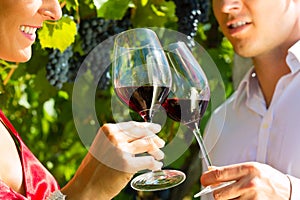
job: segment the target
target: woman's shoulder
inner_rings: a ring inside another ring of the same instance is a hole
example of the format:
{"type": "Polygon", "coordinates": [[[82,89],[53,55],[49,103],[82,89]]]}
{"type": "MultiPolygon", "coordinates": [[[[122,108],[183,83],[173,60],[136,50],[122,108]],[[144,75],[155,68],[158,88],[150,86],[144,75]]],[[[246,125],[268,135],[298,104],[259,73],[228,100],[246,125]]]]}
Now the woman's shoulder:
{"type": "Polygon", "coordinates": [[[1,198],[1,194],[7,192],[7,188],[9,188],[9,192],[18,196],[26,196],[33,199],[45,199],[52,192],[60,188],[56,180],[51,174],[34,155],[30,150],[24,143],[13,126],[0,110],[0,200],[1,198]]]}
{"type": "Polygon", "coordinates": [[[22,164],[21,159],[19,155],[18,149],[14,140],[9,132],[6,128],[1,122],[0,125],[0,179],[5,183],[11,188],[16,191],[20,193],[24,193],[23,179],[23,175],[22,164]]]}

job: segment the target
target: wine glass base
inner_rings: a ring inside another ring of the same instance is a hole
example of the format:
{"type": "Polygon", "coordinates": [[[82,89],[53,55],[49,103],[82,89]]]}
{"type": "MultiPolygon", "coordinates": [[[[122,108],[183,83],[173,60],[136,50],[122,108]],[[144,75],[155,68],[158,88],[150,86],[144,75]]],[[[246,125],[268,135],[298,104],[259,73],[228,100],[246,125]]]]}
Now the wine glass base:
{"type": "Polygon", "coordinates": [[[201,196],[212,192],[218,189],[220,189],[227,186],[232,184],[236,182],[237,181],[228,181],[230,182],[225,182],[215,185],[212,186],[212,185],[206,187],[202,190],[196,194],[195,193],[194,198],[196,198],[201,196]]]}
{"type": "Polygon", "coordinates": [[[163,190],[174,187],[182,183],[186,178],[185,174],[183,172],[176,170],[158,170],[160,171],[155,171],[146,173],[138,176],[134,178],[131,182],[131,187],[136,190],[141,191],[154,191],[163,190]]]}

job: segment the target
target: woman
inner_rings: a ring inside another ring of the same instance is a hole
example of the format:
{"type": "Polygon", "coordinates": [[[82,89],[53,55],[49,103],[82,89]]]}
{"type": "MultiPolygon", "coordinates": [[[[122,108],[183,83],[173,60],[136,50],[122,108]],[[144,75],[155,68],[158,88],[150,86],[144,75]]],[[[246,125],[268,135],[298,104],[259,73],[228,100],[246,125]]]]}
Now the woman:
{"type": "MultiPolygon", "coordinates": [[[[71,181],[67,185],[60,189],[57,183],[50,173],[42,166],[25,145],[4,114],[0,111],[0,155],[0,199],[18,199],[22,200],[27,199],[37,200],[46,199],[65,199],[65,194],[69,200],[78,199],[111,199],[123,189],[134,173],[140,170],[145,169],[155,170],[161,167],[162,163],[156,160],[162,159],[163,153],[159,148],[164,147],[164,142],[154,134],[160,131],[160,126],[155,124],[131,122],[115,124],[107,124],[100,128],[89,153],[85,157],[71,181]],[[101,163],[103,152],[106,152],[105,156],[110,158],[118,168],[113,169],[101,163]],[[134,154],[142,153],[147,151],[150,156],[134,157],[134,154]],[[129,132],[137,137],[131,137],[125,132],[129,132]],[[149,143],[149,137],[153,138],[149,143]]],[[[0,59],[16,62],[24,62],[29,60],[31,56],[31,46],[34,42],[36,37],[36,30],[41,27],[45,20],[59,20],[62,14],[58,0],[2,0],[0,3],[0,59]]]]}

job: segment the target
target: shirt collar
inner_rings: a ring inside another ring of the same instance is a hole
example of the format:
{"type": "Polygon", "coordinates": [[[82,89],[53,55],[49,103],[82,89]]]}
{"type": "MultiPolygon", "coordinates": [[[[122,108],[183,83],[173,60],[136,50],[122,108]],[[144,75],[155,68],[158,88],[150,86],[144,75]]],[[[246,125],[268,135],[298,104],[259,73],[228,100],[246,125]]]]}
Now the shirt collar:
{"type": "MultiPolygon", "coordinates": [[[[253,72],[254,73],[254,67],[252,66],[245,75],[244,77],[240,83],[237,89],[236,95],[237,99],[236,97],[234,104],[235,109],[241,102],[245,97],[246,99],[250,96],[250,87],[249,87],[253,72]],[[241,94],[246,94],[246,97],[243,95],[241,94]]],[[[243,66],[239,66],[237,67],[241,67],[243,66]]]]}
{"type": "Polygon", "coordinates": [[[299,70],[300,68],[300,40],[294,44],[288,51],[288,55],[287,56],[286,61],[290,69],[292,74],[293,74],[299,70]]]}
{"type": "MultiPolygon", "coordinates": [[[[255,95],[257,101],[258,99],[261,103],[259,107],[260,108],[252,108],[256,110],[256,111],[261,110],[259,113],[263,113],[264,112],[262,108],[263,108],[264,104],[265,104],[263,100],[261,91],[259,87],[258,81],[256,76],[255,75],[254,68],[252,65],[252,68],[248,71],[239,85],[239,86],[236,93],[236,98],[234,104],[234,108],[237,108],[241,102],[246,102],[246,104],[251,104],[249,101],[249,97],[255,95]]],[[[291,74],[293,74],[300,70],[300,40],[294,44],[288,51],[288,54],[286,58],[286,61],[291,71],[291,74]]],[[[241,67],[243,66],[239,66],[237,67],[241,67]]]]}
{"type": "Polygon", "coordinates": [[[265,101],[258,82],[257,77],[254,71],[254,67],[252,67],[245,76],[240,85],[237,91],[236,98],[233,106],[234,106],[235,109],[238,109],[239,105],[243,103],[250,109],[257,113],[261,115],[264,115],[266,111],[266,106],[265,101]]]}

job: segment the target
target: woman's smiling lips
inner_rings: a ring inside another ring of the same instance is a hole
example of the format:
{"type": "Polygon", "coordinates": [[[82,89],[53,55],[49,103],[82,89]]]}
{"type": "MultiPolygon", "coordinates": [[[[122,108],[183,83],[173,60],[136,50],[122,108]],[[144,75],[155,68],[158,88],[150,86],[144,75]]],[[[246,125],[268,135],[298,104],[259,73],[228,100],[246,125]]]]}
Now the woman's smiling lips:
{"type": "Polygon", "coordinates": [[[35,26],[21,25],[20,28],[20,30],[25,37],[32,41],[35,41],[36,37],[36,30],[42,26],[35,26]]]}

